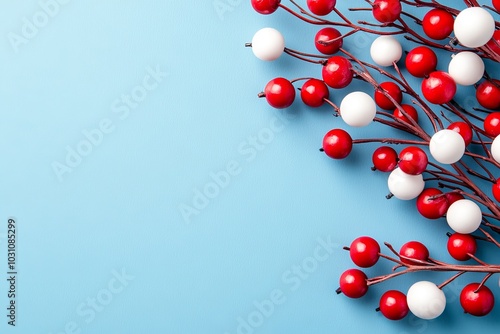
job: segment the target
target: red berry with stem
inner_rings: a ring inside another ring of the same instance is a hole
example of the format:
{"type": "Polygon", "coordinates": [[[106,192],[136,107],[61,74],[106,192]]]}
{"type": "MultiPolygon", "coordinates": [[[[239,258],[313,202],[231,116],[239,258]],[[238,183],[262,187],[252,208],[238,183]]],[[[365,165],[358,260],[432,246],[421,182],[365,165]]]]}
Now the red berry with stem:
{"type": "Polygon", "coordinates": [[[316,15],[321,16],[327,15],[332,12],[335,7],[336,3],[336,0],[307,0],[307,5],[309,9],[312,13],[316,15]]]}
{"type": "Polygon", "coordinates": [[[487,46],[491,48],[493,52],[500,55],[500,30],[495,30],[495,31],[491,39],[487,44],[487,46]]]}
{"type": "Polygon", "coordinates": [[[382,23],[392,23],[398,19],[399,19],[400,15],[402,11],[402,7],[400,1],[401,0],[375,0],[372,6],[372,11],[374,18],[378,21],[382,23]]]}
{"type": "Polygon", "coordinates": [[[274,13],[278,8],[280,4],[281,0],[251,0],[252,7],[259,13],[262,14],[266,15],[274,13]]]}
{"type": "Polygon", "coordinates": [[[397,166],[398,160],[397,152],[391,147],[387,146],[381,146],[375,150],[372,156],[372,161],[374,166],[373,169],[378,170],[384,172],[390,172],[394,170],[397,166]]]}
{"type": "Polygon", "coordinates": [[[416,122],[418,123],[418,113],[416,109],[411,105],[405,104],[401,104],[402,109],[403,109],[406,114],[405,116],[402,111],[398,108],[395,109],[393,113],[394,117],[406,123],[410,123],[408,116],[416,122]]]}
{"type": "Polygon", "coordinates": [[[464,196],[460,194],[457,192],[450,192],[445,194],[449,206],[455,202],[459,200],[464,199],[464,196]]]}
{"type": "Polygon", "coordinates": [[[490,313],[494,306],[494,295],[488,287],[484,285],[480,287],[480,283],[470,283],[464,287],[460,295],[460,303],[465,312],[472,315],[477,316],[484,316],[490,313]]]}
{"type": "Polygon", "coordinates": [[[500,12],[500,0],[492,0],[492,4],[495,9],[500,12]]]}
{"type": "Polygon", "coordinates": [[[418,46],[410,51],[407,55],[405,61],[406,68],[410,74],[416,77],[422,78],[428,75],[436,70],[438,60],[436,55],[434,51],[428,47],[424,46],[418,46]]]}
{"type": "Polygon", "coordinates": [[[380,247],[378,243],[375,239],[367,236],[363,236],[355,239],[351,244],[349,250],[351,259],[356,265],[360,267],[367,268],[372,266],[377,263],[380,256],[380,247]]]}
{"type": "Polygon", "coordinates": [[[485,119],[483,123],[483,126],[485,131],[489,136],[494,137],[498,136],[500,133],[500,112],[493,112],[489,114],[488,114],[485,119]]]}
{"type": "Polygon", "coordinates": [[[455,82],[451,76],[445,72],[441,71],[435,71],[431,73],[430,72],[429,76],[422,81],[422,93],[426,99],[430,102],[434,104],[443,104],[447,103],[451,101],[455,95],[457,87],[455,82]]]}
{"type": "Polygon", "coordinates": [[[400,320],[404,318],[408,314],[409,310],[407,303],[406,295],[398,290],[388,290],[381,296],[379,304],[379,309],[384,316],[388,319],[393,320],[400,320]]]}
{"type": "Polygon", "coordinates": [[[466,146],[470,144],[472,142],[473,132],[471,128],[467,123],[459,121],[451,123],[448,127],[448,129],[452,130],[459,133],[462,137],[464,140],[466,146]]]}
{"type": "Polygon", "coordinates": [[[353,79],[352,65],[348,59],[344,57],[340,56],[332,56],[322,68],[322,76],[325,83],[329,86],[335,89],[339,89],[347,87],[353,79]]]}
{"type": "Polygon", "coordinates": [[[489,109],[500,109],[500,80],[492,79],[494,80],[488,80],[484,81],[477,86],[476,91],[476,96],[477,100],[482,107],[489,109]]]}
{"type": "Polygon", "coordinates": [[[399,161],[398,165],[401,170],[407,174],[413,175],[417,175],[422,174],[425,170],[428,164],[428,159],[427,155],[421,148],[414,146],[410,146],[403,149],[399,154],[399,161]]]}
{"type": "Polygon", "coordinates": [[[340,286],[339,291],[351,298],[359,298],[365,295],[368,290],[367,279],[366,274],[362,271],[358,269],[347,269],[341,276],[339,280],[340,286]]]}
{"type": "Polygon", "coordinates": [[[311,107],[319,107],[324,104],[324,99],[329,99],[329,92],[328,88],[324,82],[320,80],[312,78],[306,81],[303,85],[301,89],[301,98],[303,102],[307,105],[311,107]]]}
{"type": "Polygon", "coordinates": [[[380,89],[375,90],[374,99],[378,106],[383,109],[390,110],[394,109],[397,106],[384,94],[387,94],[394,100],[399,104],[401,104],[403,97],[402,92],[400,88],[396,83],[389,81],[380,83],[380,89]]]}
{"type": "Polygon", "coordinates": [[[500,178],[498,178],[494,184],[492,186],[492,193],[494,198],[499,202],[500,202],[500,178]]]}
{"type": "Polygon", "coordinates": [[[341,38],[342,34],[336,29],[332,27],[327,27],[318,31],[318,32],[315,36],[315,46],[317,50],[323,54],[327,55],[331,55],[337,53],[343,45],[343,38],[341,38]],[[336,41],[330,42],[332,40],[336,41]]]}
{"type": "Polygon", "coordinates": [[[431,219],[437,219],[443,216],[446,212],[449,206],[446,196],[439,189],[433,188],[426,188],[418,197],[416,203],[417,209],[420,214],[426,218],[431,219]]]}
{"type": "Polygon", "coordinates": [[[323,139],[323,146],[322,150],[326,153],[326,155],[334,159],[341,159],[345,158],[349,155],[352,150],[353,143],[350,135],[345,130],[341,129],[333,129],[326,134],[323,139]]]}
{"type": "Polygon", "coordinates": [[[446,38],[450,35],[453,30],[454,22],[454,18],[452,14],[445,10],[435,8],[437,9],[431,9],[424,17],[422,21],[422,25],[424,33],[429,37],[436,40],[442,40],[446,38]]]}
{"type": "Polygon", "coordinates": [[[400,259],[403,263],[411,265],[420,265],[422,264],[411,260],[417,260],[427,262],[429,257],[429,251],[425,245],[417,241],[409,241],[402,246],[399,252],[400,256],[403,256],[407,258],[400,257],[400,259]]]}
{"type": "Polygon", "coordinates": [[[455,259],[459,261],[465,261],[470,259],[472,257],[469,255],[475,255],[477,248],[477,243],[475,238],[469,234],[465,234],[455,233],[450,235],[447,244],[447,249],[450,255],[455,259]]]}
{"type": "Polygon", "coordinates": [[[286,108],[290,106],[294,101],[296,95],[294,87],[290,81],[284,78],[279,77],[269,81],[265,88],[263,93],[259,94],[260,97],[265,96],[266,100],[272,107],[280,109],[286,108]]]}

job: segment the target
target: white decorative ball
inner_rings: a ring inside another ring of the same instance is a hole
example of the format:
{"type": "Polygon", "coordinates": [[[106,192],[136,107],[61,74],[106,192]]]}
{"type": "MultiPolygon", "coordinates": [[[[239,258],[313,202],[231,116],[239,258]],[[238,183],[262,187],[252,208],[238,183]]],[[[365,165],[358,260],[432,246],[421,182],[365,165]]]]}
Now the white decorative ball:
{"type": "Polygon", "coordinates": [[[376,104],[372,97],[365,93],[360,91],[356,91],[349,94],[345,96],[340,105],[340,114],[345,123],[351,126],[356,127],[361,127],[366,126],[372,122],[376,114],[376,104]]]}
{"type": "Polygon", "coordinates": [[[465,150],[465,142],[463,138],[459,133],[449,129],[444,129],[435,133],[431,138],[429,145],[429,149],[432,156],[435,160],[443,164],[451,164],[455,163],[461,159],[464,154],[465,150]]]}
{"type": "Polygon", "coordinates": [[[388,188],[392,195],[397,198],[401,200],[411,200],[417,197],[423,190],[425,186],[425,182],[423,178],[422,174],[416,175],[412,175],[404,173],[400,168],[395,168],[390,174],[388,178],[388,188]]]}
{"type": "Polygon", "coordinates": [[[285,41],[283,35],[277,30],[273,28],[263,28],[255,33],[255,35],[253,36],[251,44],[254,55],[258,58],[265,61],[271,61],[275,60],[281,56],[284,51],[285,47],[285,41]]]}
{"type": "Polygon", "coordinates": [[[374,62],[380,66],[392,66],[393,62],[397,62],[401,59],[403,50],[401,44],[394,37],[390,36],[380,36],[374,40],[371,46],[370,51],[370,55],[374,62]]]}
{"type": "Polygon", "coordinates": [[[442,290],[437,287],[434,283],[427,281],[420,281],[413,284],[407,292],[407,303],[410,310],[414,315],[422,319],[428,320],[436,318],[442,314],[446,306],[446,297],[442,290]]]}
{"type": "Polygon", "coordinates": [[[446,219],[449,225],[455,232],[463,234],[469,234],[477,230],[481,223],[482,219],[482,213],[480,207],[474,202],[468,199],[462,199],[453,203],[448,209],[446,215],[446,219]]]}
{"type": "Polygon", "coordinates": [[[456,83],[464,86],[468,86],[473,85],[479,81],[483,76],[485,68],[483,60],[475,53],[468,51],[463,51],[453,56],[449,64],[448,72],[453,79],[456,83]]]}
{"type": "Polygon", "coordinates": [[[489,12],[481,7],[469,7],[469,8],[462,10],[455,19],[454,24],[454,33],[459,42],[466,47],[475,48],[485,45],[493,36],[495,29],[495,20],[489,12]]]}
{"type": "Polygon", "coordinates": [[[492,143],[491,148],[491,152],[492,156],[495,161],[500,163],[500,135],[496,137],[495,138],[492,143]]]}

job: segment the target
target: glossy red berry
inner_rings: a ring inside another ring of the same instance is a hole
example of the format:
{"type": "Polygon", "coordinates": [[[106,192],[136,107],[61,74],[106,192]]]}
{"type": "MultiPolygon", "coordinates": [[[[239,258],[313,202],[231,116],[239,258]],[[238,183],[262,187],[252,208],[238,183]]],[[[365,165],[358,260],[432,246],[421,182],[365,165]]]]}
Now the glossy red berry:
{"type": "Polygon", "coordinates": [[[410,146],[403,149],[399,154],[399,159],[398,166],[404,173],[412,175],[417,175],[422,174],[425,170],[427,166],[428,162],[428,158],[426,153],[420,148],[415,146],[410,146]]]}
{"type": "Polygon", "coordinates": [[[322,76],[325,83],[332,88],[339,89],[347,87],[351,82],[353,78],[352,65],[348,59],[344,57],[340,56],[332,56],[322,68],[322,76]]]}
{"type": "Polygon", "coordinates": [[[492,186],[492,193],[494,198],[499,202],[500,202],[500,178],[498,178],[494,184],[492,186]]]}
{"type": "Polygon", "coordinates": [[[492,4],[495,9],[500,12],[500,0],[492,0],[492,4]]]}
{"type": "Polygon", "coordinates": [[[327,55],[331,55],[337,53],[343,45],[343,38],[340,38],[342,35],[338,30],[332,27],[327,27],[318,31],[318,32],[315,36],[315,46],[318,51],[323,54],[327,55]],[[336,39],[336,40],[327,44],[322,44],[330,41],[336,39]]]}
{"type": "Polygon", "coordinates": [[[401,104],[402,109],[403,109],[406,114],[405,116],[402,111],[398,108],[395,108],[393,114],[396,118],[406,123],[410,123],[408,116],[416,122],[418,123],[418,113],[416,109],[411,105],[405,104],[401,104]]]}
{"type": "Polygon", "coordinates": [[[431,73],[430,72],[429,76],[422,81],[422,93],[426,99],[430,102],[434,104],[443,104],[447,103],[451,101],[455,95],[457,87],[455,82],[450,75],[443,71],[435,71],[431,73]]]}
{"type": "Polygon", "coordinates": [[[445,194],[449,206],[455,202],[459,200],[464,199],[464,196],[456,192],[450,192],[445,194]]]}
{"type": "Polygon", "coordinates": [[[351,259],[356,265],[360,267],[367,268],[372,266],[377,263],[380,256],[380,247],[377,241],[371,237],[365,236],[357,238],[351,243],[349,250],[351,259]]]}
{"type": "Polygon", "coordinates": [[[386,146],[381,146],[375,150],[372,156],[372,161],[374,166],[373,168],[380,171],[385,172],[390,172],[394,170],[397,166],[398,158],[397,153],[392,147],[386,146]]]}
{"type": "Polygon", "coordinates": [[[454,22],[454,18],[452,14],[442,9],[431,9],[424,17],[422,21],[422,25],[424,33],[429,37],[436,40],[442,40],[446,38],[450,35],[453,30],[454,22]]]}
{"type": "Polygon", "coordinates": [[[467,234],[453,233],[449,238],[447,244],[447,249],[450,255],[455,259],[459,261],[465,261],[471,259],[470,255],[475,255],[477,248],[477,244],[476,239],[471,235],[467,234]]]}
{"type": "Polygon", "coordinates": [[[494,306],[494,295],[488,287],[484,285],[479,289],[480,283],[470,283],[464,287],[460,295],[460,303],[465,312],[472,315],[477,316],[484,316],[490,313],[494,306]]]}
{"type": "Polygon", "coordinates": [[[464,140],[466,146],[470,144],[472,142],[473,132],[471,128],[467,123],[459,121],[450,124],[447,128],[454,131],[459,133],[462,137],[464,140]]]}
{"type": "Polygon", "coordinates": [[[429,252],[426,246],[421,243],[417,241],[411,241],[404,244],[401,248],[399,252],[400,256],[403,256],[407,258],[400,258],[402,262],[411,265],[420,265],[422,264],[411,260],[412,259],[427,262],[429,257],[429,252]]]}
{"type": "Polygon", "coordinates": [[[378,89],[375,91],[374,98],[375,101],[378,106],[383,109],[390,110],[394,109],[397,106],[384,94],[387,94],[394,100],[399,104],[401,104],[403,97],[402,92],[400,88],[396,83],[389,81],[380,83],[380,90],[378,89]]]}
{"type": "Polygon", "coordinates": [[[476,91],[476,97],[480,105],[485,108],[490,109],[500,109],[500,80],[487,80],[482,82],[477,86],[476,91]]]}
{"type": "Polygon", "coordinates": [[[266,15],[271,14],[277,10],[281,1],[282,0],[251,0],[252,7],[253,7],[258,13],[266,15]]]}
{"type": "Polygon", "coordinates": [[[398,290],[389,290],[381,296],[379,304],[379,308],[381,312],[387,319],[394,320],[400,320],[404,318],[408,314],[409,310],[407,303],[406,295],[398,290]]]}
{"type": "Polygon", "coordinates": [[[485,131],[489,136],[494,137],[498,136],[500,133],[500,112],[493,112],[489,114],[488,114],[485,119],[483,123],[483,127],[485,131]]]}
{"type": "Polygon", "coordinates": [[[400,16],[402,9],[401,5],[400,0],[375,0],[372,6],[372,11],[374,18],[378,21],[382,23],[392,23],[397,20],[400,16]]]}
{"type": "Polygon", "coordinates": [[[353,298],[359,298],[365,295],[368,290],[367,277],[365,273],[358,269],[347,269],[341,276],[339,280],[340,286],[340,291],[348,297],[353,298]]]}
{"type": "Polygon", "coordinates": [[[324,99],[329,99],[329,92],[328,88],[324,82],[320,80],[316,79],[308,79],[303,85],[301,89],[301,98],[303,102],[307,105],[311,107],[319,107],[324,104],[324,99]]]}
{"type": "Polygon", "coordinates": [[[424,46],[420,46],[411,50],[407,55],[405,61],[406,68],[410,74],[416,77],[422,78],[428,75],[436,70],[438,60],[436,55],[434,51],[428,47],[424,46]]]}
{"type": "Polygon", "coordinates": [[[446,212],[449,206],[446,196],[439,189],[433,188],[428,188],[423,190],[421,194],[418,197],[416,203],[417,209],[420,214],[426,218],[431,219],[437,219],[443,216],[446,212]]]}
{"type": "Polygon", "coordinates": [[[491,48],[493,52],[500,55],[500,30],[495,30],[491,40],[487,43],[487,46],[491,48]]]}
{"type": "Polygon", "coordinates": [[[345,130],[341,129],[333,129],[328,132],[324,137],[323,142],[323,150],[326,155],[334,159],[341,159],[345,158],[349,155],[352,150],[353,145],[351,136],[345,130]]]}
{"type": "Polygon", "coordinates": [[[296,95],[294,87],[290,81],[284,78],[279,77],[269,81],[264,90],[264,95],[267,101],[272,107],[280,109],[289,107],[294,101],[296,95]]]}
{"type": "Polygon", "coordinates": [[[332,12],[335,7],[336,3],[336,0],[307,0],[307,5],[309,9],[312,13],[316,15],[321,16],[327,15],[332,12]]]}

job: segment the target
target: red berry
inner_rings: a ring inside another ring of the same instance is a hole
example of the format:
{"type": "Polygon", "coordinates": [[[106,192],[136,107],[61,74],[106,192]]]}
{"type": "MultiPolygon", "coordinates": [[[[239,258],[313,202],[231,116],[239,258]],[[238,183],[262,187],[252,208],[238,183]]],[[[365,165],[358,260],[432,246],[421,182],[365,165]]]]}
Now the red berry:
{"type": "Polygon", "coordinates": [[[420,148],[415,146],[410,146],[405,148],[400,152],[399,157],[399,161],[398,165],[401,170],[407,174],[413,175],[417,175],[422,174],[425,170],[427,166],[428,162],[428,158],[426,153],[420,148]]]}
{"type": "Polygon", "coordinates": [[[500,112],[493,112],[487,115],[485,119],[483,125],[485,131],[489,136],[494,137],[498,136],[500,133],[500,112]]]}
{"type": "Polygon", "coordinates": [[[464,196],[456,192],[450,192],[445,194],[449,206],[455,202],[459,200],[464,199],[464,196]]]}
{"type": "Polygon", "coordinates": [[[322,76],[325,83],[332,88],[339,89],[347,87],[351,82],[353,78],[352,65],[348,59],[344,57],[340,56],[333,56],[329,58],[326,64],[322,69],[322,76]]]}
{"type": "Polygon", "coordinates": [[[480,283],[471,283],[464,287],[460,295],[460,303],[463,308],[465,312],[475,316],[484,316],[491,312],[494,306],[494,295],[488,287],[484,285],[479,289],[480,283]]]}
{"type": "Polygon", "coordinates": [[[453,30],[454,22],[454,18],[452,14],[447,11],[440,9],[432,9],[425,15],[422,21],[422,25],[424,33],[429,37],[436,40],[442,40],[446,38],[450,35],[453,30]]]}
{"type": "Polygon", "coordinates": [[[372,156],[372,160],[375,169],[384,172],[391,172],[396,168],[397,164],[397,153],[392,147],[386,146],[381,146],[375,150],[372,156]]]}
{"type": "Polygon", "coordinates": [[[399,252],[400,256],[403,256],[407,258],[400,258],[402,262],[411,265],[420,265],[422,264],[411,260],[412,259],[427,262],[429,257],[429,252],[426,246],[421,243],[417,241],[411,241],[404,244],[401,248],[399,252]]]}
{"type": "Polygon", "coordinates": [[[399,104],[401,104],[403,97],[402,92],[399,86],[393,82],[390,81],[386,82],[382,82],[380,85],[380,90],[378,89],[375,91],[374,98],[375,101],[378,106],[383,109],[390,110],[394,109],[397,106],[382,92],[384,91],[394,100],[399,104]]]}
{"type": "Polygon", "coordinates": [[[436,104],[443,104],[447,103],[451,101],[455,95],[457,87],[455,82],[451,76],[445,72],[441,71],[436,71],[429,74],[429,76],[422,81],[422,92],[425,98],[430,102],[436,104]]]}
{"type": "Polygon", "coordinates": [[[459,261],[465,261],[471,258],[469,254],[474,255],[477,249],[477,244],[476,239],[471,235],[467,234],[453,233],[449,238],[447,244],[447,249],[450,255],[455,259],[459,261]]]}
{"type": "Polygon", "coordinates": [[[495,30],[491,40],[487,43],[487,46],[491,48],[493,52],[500,55],[500,30],[495,30]]]}
{"type": "Polygon", "coordinates": [[[467,123],[459,121],[451,123],[448,127],[448,129],[452,130],[459,133],[462,137],[464,140],[466,146],[470,144],[472,141],[473,133],[471,128],[467,123]]]}
{"type": "Polygon", "coordinates": [[[324,137],[323,142],[323,150],[326,154],[328,156],[334,159],[341,159],[345,158],[349,155],[352,150],[352,145],[353,145],[351,136],[344,130],[340,129],[333,129],[328,132],[324,137]]]}
{"type": "Polygon", "coordinates": [[[500,0],[492,0],[492,4],[495,9],[500,12],[500,0]]]}
{"type": "Polygon", "coordinates": [[[351,259],[356,265],[360,267],[367,268],[373,266],[378,260],[380,256],[380,246],[376,240],[370,237],[366,236],[361,237],[357,238],[351,243],[349,252],[351,259]]]}
{"type": "Polygon", "coordinates": [[[301,91],[301,98],[305,104],[311,107],[318,107],[324,104],[324,99],[329,99],[329,92],[328,88],[324,82],[320,80],[316,79],[309,79],[303,84],[301,91]]]}
{"type": "Polygon", "coordinates": [[[266,15],[270,14],[274,12],[278,9],[281,0],[251,0],[252,7],[259,13],[262,14],[266,15]]]}
{"type": "Polygon", "coordinates": [[[476,97],[480,105],[485,108],[490,109],[500,109],[500,80],[493,79],[492,81],[488,80],[484,81],[477,86],[476,91],[476,97]]]}
{"type": "Polygon", "coordinates": [[[317,50],[323,54],[328,55],[336,54],[343,45],[343,39],[338,37],[343,35],[336,29],[332,27],[327,27],[318,31],[318,32],[315,36],[315,45],[317,50]],[[327,42],[336,39],[338,39],[333,42],[327,44],[323,44],[319,42],[327,42]]]}
{"type": "Polygon", "coordinates": [[[381,296],[379,304],[379,308],[381,312],[387,319],[394,320],[399,320],[404,318],[408,314],[409,310],[407,303],[406,295],[400,291],[394,290],[389,290],[381,296]]]}
{"type": "Polygon", "coordinates": [[[340,291],[348,297],[353,298],[359,298],[365,295],[368,290],[367,277],[365,273],[358,269],[347,269],[341,276],[339,281],[340,285],[340,291]]]}
{"type": "Polygon", "coordinates": [[[449,206],[446,196],[439,189],[433,188],[429,188],[422,191],[422,193],[418,197],[416,203],[417,209],[422,216],[429,219],[437,219],[443,216],[446,212],[449,206]]]}
{"type": "Polygon", "coordinates": [[[397,20],[400,16],[402,9],[401,5],[400,0],[375,0],[372,6],[373,6],[372,12],[376,20],[382,23],[392,23],[397,20]]]}
{"type": "MultiPolygon", "coordinates": [[[[416,122],[418,122],[418,113],[416,109],[411,105],[405,104],[401,104],[401,106],[405,113],[412,119],[416,122]]],[[[410,122],[407,116],[403,114],[401,110],[397,108],[396,108],[393,113],[394,117],[395,117],[404,122],[409,123],[411,123],[410,122]]]]}
{"type": "Polygon", "coordinates": [[[406,68],[411,75],[422,78],[426,76],[435,71],[437,64],[438,60],[436,55],[433,50],[428,47],[424,46],[420,46],[411,50],[407,55],[405,61],[406,68]]]}
{"type": "Polygon", "coordinates": [[[268,103],[273,107],[280,109],[289,107],[294,101],[295,97],[295,89],[291,82],[284,78],[278,77],[268,82],[264,90],[264,94],[268,103]]]}
{"type": "Polygon", "coordinates": [[[493,185],[492,186],[492,190],[493,196],[499,203],[500,201],[500,179],[499,177],[493,185]]]}
{"type": "Polygon", "coordinates": [[[335,7],[336,3],[336,0],[307,0],[307,5],[309,9],[312,13],[316,15],[321,16],[327,15],[332,12],[335,7]]]}

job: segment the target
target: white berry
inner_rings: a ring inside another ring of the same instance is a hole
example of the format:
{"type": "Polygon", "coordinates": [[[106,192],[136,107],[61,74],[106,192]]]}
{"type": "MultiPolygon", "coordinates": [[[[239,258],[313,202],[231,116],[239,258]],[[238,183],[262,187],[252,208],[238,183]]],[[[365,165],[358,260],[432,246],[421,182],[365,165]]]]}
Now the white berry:
{"type": "Polygon", "coordinates": [[[435,133],[431,138],[429,145],[429,149],[432,156],[435,160],[443,164],[451,164],[455,163],[461,159],[464,154],[465,150],[465,142],[463,138],[459,133],[452,130],[447,129],[443,129],[435,133]]]}
{"type": "Polygon", "coordinates": [[[495,21],[491,14],[486,10],[480,7],[469,7],[469,8],[462,10],[455,19],[454,24],[454,32],[456,37],[461,44],[467,47],[474,48],[480,47],[486,44],[493,36],[495,29],[495,21]]]}
{"type": "Polygon", "coordinates": [[[402,46],[394,37],[390,36],[380,36],[374,40],[371,46],[370,51],[370,55],[374,62],[380,66],[384,66],[385,67],[393,65],[393,62],[397,62],[401,59],[402,55],[402,46]]]}
{"type": "Polygon", "coordinates": [[[252,43],[251,44],[254,55],[258,58],[265,61],[272,61],[278,59],[284,51],[285,47],[285,41],[283,35],[277,30],[273,28],[263,28],[255,33],[252,39],[252,43]]]}
{"type": "Polygon", "coordinates": [[[410,310],[417,317],[428,320],[436,318],[443,313],[446,306],[446,297],[442,290],[437,287],[434,283],[427,281],[420,281],[413,284],[408,291],[407,296],[407,303],[410,310]]]}
{"type": "Polygon", "coordinates": [[[425,182],[421,174],[417,175],[412,175],[404,173],[400,168],[395,168],[390,174],[388,178],[388,188],[392,195],[397,198],[401,200],[410,200],[416,198],[423,190],[425,186],[425,182]]]}
{"type": "Polygon", "coordinates": [[[482,219],[482,213],[480,207],[474,202],[468,199],[462,199],[453,203],[448,209],[446,215],[446,219],[448,224],[455,232],[463,234],[469,234],[477,230],[481,223],[482,219]]]}
{"type": "Polygon", "coordinates": [[[500,163],[500,135],[496,137],[495,138],[492,143],[491,148],[491,153],[494,160],[500,163]]]}
{"type": "Polygon", "coordinates": [[[376,114],[376,104],[372,97],[365,93],[360,91],[356,91],[349,94],[345,96],[340,105],[340,114],[345,123],[351,126],[356,127],[361,127],[366,126],[372,122],[376,114]]]}
{"type": "Polygon", "coordinates": [[[453,57],[449,64],[448,72],[457,84],[468,86],[473,85],[479,81],[483,77],[485,66],[483,60],[475,53],[468,51],[463,51],[453,56],[453,57]]]}

